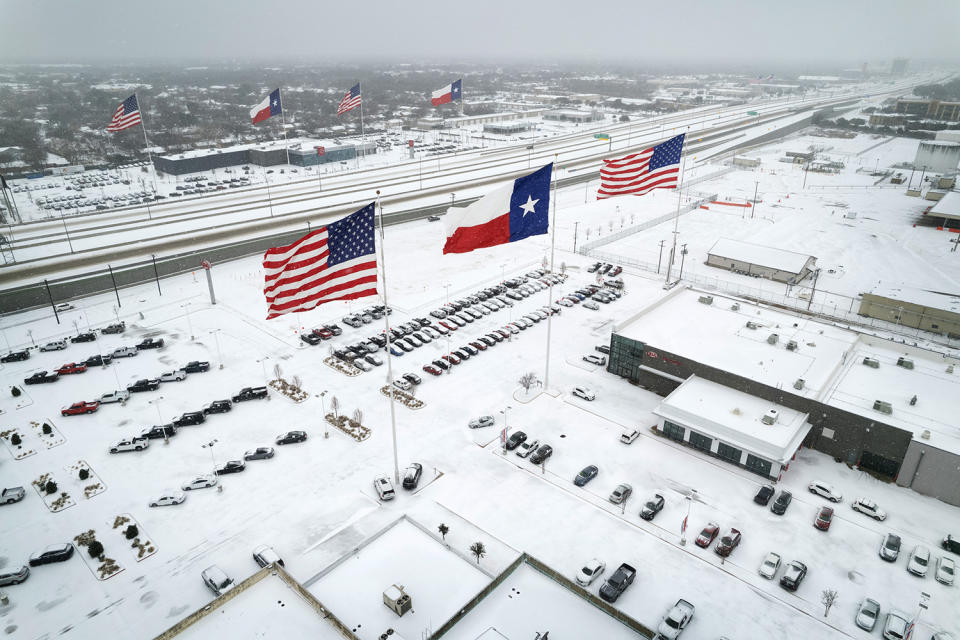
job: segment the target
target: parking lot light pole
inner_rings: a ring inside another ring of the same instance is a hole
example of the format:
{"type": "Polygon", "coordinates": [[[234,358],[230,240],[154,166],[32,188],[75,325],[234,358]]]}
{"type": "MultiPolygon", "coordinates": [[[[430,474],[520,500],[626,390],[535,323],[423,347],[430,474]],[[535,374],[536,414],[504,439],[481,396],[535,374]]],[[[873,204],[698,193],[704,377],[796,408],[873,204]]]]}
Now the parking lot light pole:
{"type": "Polygon", "coordinates": [[[685,499],[687,503],[687,513],[682,524],[681,531],[681,535],[680,544],[685,546],[686,542],[685,532],[687,525],[689,521],[689,517],[692,503],[693,499],[691,495],[686,495],[685,499]]]}
{"type": "Polygon", "coordinates": [[[322,417],[325,429],[324,433],[324,437],[326,440],[329,436],[328,425],[329,424],[326,419],[325,404],[324,398],[328,391],[324,389],[319,395],[321,400],[322,410],[322,417]]]}
{"type": "Polygon", "coordinates": [[[195,339],[193,334],[192,325],[190,317],[190,310],[189,308],[192,303],[188,302],[180,306],[185,309],[187,318],[189,332],[191,341],[195,339]]]}
{"type": "Polygon", "coordinates": [[[164,439],[164,444],[167,445],[169,444],[169,439],[166,427],[165,427],[160,408],[159,404],[162,399],[163,401],[163,396],[160,396],[148,402],[154,405],[157,410],[160,426],[163,431],[164,439]]]}
{"type": "Polygon", "coordinates": [[[222,370],[224,367],[220,345],[218,335],[221,330],[219,329],[215,329],[208,332],[214,336],[217,349],[219,364],[218,368],[222,370]]]}
{"type": "Polygon", "coordinates": [[[504,417],[504,428],[502,436],[502,454],[506,455],[507,450],[506,445],[507,438],[509,434],[509,428],[507,418],[507,411],[512,407],[508,405],[502,410],[500,412],[504,417]]]}
{"type": "Polygon", "coordinates": [[[217,439],[214,439],[209,442],[205,444],[201,445],[201,448],[208,448],[211,455],[212,469],[214,477],[216,477],[216,466],[213,448],[218,441],[217,439]]]}

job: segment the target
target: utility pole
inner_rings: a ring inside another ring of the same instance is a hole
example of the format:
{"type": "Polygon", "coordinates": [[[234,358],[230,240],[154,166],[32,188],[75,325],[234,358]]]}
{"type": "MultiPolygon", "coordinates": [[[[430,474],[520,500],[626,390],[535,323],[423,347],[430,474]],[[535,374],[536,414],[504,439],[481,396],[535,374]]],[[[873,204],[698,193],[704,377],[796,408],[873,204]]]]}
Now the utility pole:
{"type": "Polygon", "coordinates": [[[163,296],[160,288],[160,284],[158,271],[156,262],[156,258],[154,254],[151,254],[151,256],[155,273],[155,277],[159,295],[163,296]]]}
{"type": "Polygon", "coordinates": [[[678,280],[682,280],[682,276],[683,268],[685,260],[685,255],[688,253],[686,248],[688,244],[684,243],[681,250],[681,265],[678,280]]]}
{"type": "Polygon", "coordinates": [[[657,274],[661,273],[660,272],[661,265],[662,259],[662,253],[665,242],[665,240],[661,240],[659,244],[660,249],[659,254],[658,261],[657,274]]]}
{"type": "MultiPolygon", "coordinates": [[[[577,233],[579,222],[580,221],[575,221],[575,229],[574,236],[573,249],[573,253],[576,253],[577,237],[577,233]]],[[[958,239],[960,239],[960,235],[958,235],[958,239]]]]}
{"type": "Polygon", "coordinates": [[[755,193],[753,201],[753,205],[751,209],[751,219],[753,219],[755,214],[756,207],[757,201],[757,197],[759,181],[755,181],[755,193]]]}
{"type": "Polygon", "coordinates": [[[813,299],[815,295],[817,282],[819,275],[821,269],[817,268],[814,273],[814,278],[813,282],[812,291],[808,303],[807,310],[809,311],[812,304],[813,299]]]}

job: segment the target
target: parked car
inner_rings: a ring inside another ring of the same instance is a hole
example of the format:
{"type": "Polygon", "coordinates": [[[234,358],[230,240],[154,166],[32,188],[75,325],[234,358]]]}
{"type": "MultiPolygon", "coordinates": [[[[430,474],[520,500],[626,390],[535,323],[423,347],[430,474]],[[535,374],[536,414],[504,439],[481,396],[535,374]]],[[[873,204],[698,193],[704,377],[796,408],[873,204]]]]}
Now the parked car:
{"type": "Polygon", "coordinates": [[[119,334],[125,332],[125,322],[120,322],[111,324],[101,329],[101,334],[119,334]]]}
{"type": "Polygon", "coordinates": [[[667,613],[657,627],[658,637],[667,640],[676,640],[689,623],[693,616],[695,611],[694,605],[683,599],[679,599],[676,603],[667,613]]]}
{"type": "Polygon", "coordinates": [[[547,459],[548,459],[552,456],[553,450],[551,446],[547,444],[543,444],[531,455],[529,459],[531,463],[537,465],[545,463],[547,459]]]}
{"type": "Polygon", "coordinates": [[[590,586],[605,570],[605,563],[598,559],[594,558],[585,563],[576,576],[577,583],[584,587],[590,586]]]}
{"type": "Polygon", "coordinates": [[[310,332],[310,333],[305,332],[300,334],[300,338],[303,342],[312,346],[316,346],[323,340],[321,336],[315,333],[310,332]]]}
{"type": "Polygon", "coordinates": [[[599,306],[594,302],[590,301],[582,303],[582,307],[588,309],[595,311],[599,311],[599,306]]]}
{"type": "Polygon", "coordinates": [[[637,571],[629,564],[623,563],[618,568],[602,586],[599,591],[600,597],[604,600],[611,603],[615,602],[634,580],[637,571]]]}
{"type": "Polygon", "coordinates": [[[886,561],[893,562],[898,558],[901,546],[901,539],[898,535],[891,533],[887,533],[882,542],[879,552],[880,557],[886,561]]]}
{"type": "Polygon", "coordinates": [[[127,387],[127,391],[132,393],[139,392],[143,392],[157,390],[160,385],[159,379],[141,379],[127,387]]]}
{"type": "Polygon", "coordinates": [[[411,383],[401,377],[393,382],[394,386],[401,390],[406,391],[410,390],[412,387],[411,383]]]}
{"type": "Polygon", "coordinates": [[[304,442],[307,438],[306,432],[299,430],[287,432],[276,437],[275,444],[281,445],[304,442]]]}
{"type": "Polygon", "coordinates": [[[91,332],[84,332],[70,338],[70,342],[73,343],[92,342],[96,340],[95,334],[91,332]]]}
{"type": "Polygon", "coordinates": [[[598,356],[593,354],[589,354],[581,358],[587,362],[599,366],[606,366],[606,358],[603,356],[598,356]]]}
{"type": "Polygon", "coordinates": [[[385,475],[379,475],[374,480],[374,486],[381,501],[385,501],[393,499],[395,495],[393,484],[385,475]]]}
{"type": "Polygon", "coordinates": [[[244,455],[244,460],[249,461],[273,458],[275,452],[273,447],[258,447],[258,448],[246,451],[244,455]]]}
{"type": "Polygon", "coordinates": [[[908,572],[919,577],[925,577],[929,568],[930,554],[930,549],[923,545],[917,545],[913,550],[908,558],[907,567],[908,572]]]}
{"type": "Polygon", "coordinates": [[[739,544],[741,540],[741,532],[735,528],[730,528],[728,533],[722,536],[717,544],[714,548],[716,553],[723,557],[728,557],[735,549],[739,544]]]}
{"type": "Polygon", "coordinates": [[[131,393],[126,390],[117,390],[102,395],[98,400],[99,404],[104,404],[122,402],[129,400],[131,393]]]}
{"type": "Polygon", "coordinates": [[[774,552],[769,552],[763,560],[759,569],[759,574],[763,577],[769,580],[774,579],[781,563],[781,556],[774,552]]]}
{"type": "Polygon", "coordinates": [[[284,562],[278,554],[269,545],[261,545],[253,550],[253,558],[260,567],[266,567],[272,564],[276,564],[282,567],[285,566],[284,562]]]}
{"type": "Polygon", "coordinates": [[[30,571],[28,566],[21,566],[15,568],[11,567],[6,569],[0,570],[0,586],[6,586],[19,584],[25,581],[29,576],[30,571]]]}
{"type": "Polygon", "coordinates": [[[882,521],[886,519],[886,513],[878,507],[875,502],[867,498],[860,497],[853,501],[851,505],[853,509],[871,517],[878,521],[882,521]]]}
{"type": "Polygon", "coordinates": [[[212,565],[204,570],[201,575],[204,582],[218,597],[229,591],[235,586],[234,580],[228,576],[225,572],[216,565],[212,565]]]}
{"type": "Polygon", "coordinates": [[[882,637],[886,640],[903,640],[906,636],[909,625],[908,614],[895,610],[887,613],[882,631],[882,637]]]}
{"type": "Polygon", "coordinates": [[[403,488],[410,490],[417,488],[419,482],[422,474],[422,465],[418,463],[411,463],[405,471],[402,482],[403,488]]]}
{"type": "Polygon", "coordinates": [[[201,411],[196,411],[192,412],[186,412],[173,420],[172,422],[175,426],[180,427],[201,424],[205,422],[205,414],[201,411]]]}
{"type": "Polygon", "coordinates": [[[109,447],[109,452],[113,454],[130,451],[140,451],[149,447],[149,440],[141,436],[130,438],[122,439],[115,442],[109,447]]]}
{"type": "Polygon", "coordinates": [[[136,347],[125,346],[127,347],[120,347],[114,350],[110,355],[111,359],[130,357],[136,356],[139,353],[136,347]]]}
{"type": "Polygon", "coordinates": [[[443,371],[434,364],[427,364],[422,367],[423,371],[432,375],[437,376],[442,375],[443,371]]]}
{"type": "Polygon", "coordinates": [[[620,504],[626,501],[632,494],[632,487],[630,484],[622,483],[617,486],[609,496],[609,501],[615,504],[620,504]]]}
{"type": "Polygon", "coordinates": [[[25,350],[19,351],[12,351],[1,357],[0,358],[0,362],[5,363],[27,360],[29,357],[29,351],[25,350]]]}
{"type": "Polygon", "coordinates": [[[217,476],[236,473],[239,473],[245,470],[245,462],[236,460],[226,462],[214,471],[217,476]]]}
{"type": "Polygon", "coordinates": [[[695,540],[696,545],[702,548],[708,548],[710,545],[719,534],[719,525],[711,522],[705,526],[695,540]]]}
{"type": "Polygon", "coordinates": [[[588,401],[592,401],[595,400],[596,396],[595,392],[591,389],[587,387],[579,386],[575,386],[572,392],[573,395],[581,398],[588,401]]]}
{"type": "Polygon", "coordinates": [[[209,371],[210,367],[210,363],[206,361],[191,361],[181,368],[187,373],[197,373],[209,371]]]}
{"type": "Polygon", "coordinates": [[[829,530],[832,520],[834,512],[833,508],[824,506],[819,509],[819,510],[814,522],[814,526],[820,530],[825,531],[829,530]]]}
{"type": "Polygon", "coordinates": [[[187,376],[187,372],[182,369],[177,370],[164,373],[158,378],[162,382],[181,381],[185,380],[187,376]]]}
{"type": "Polygon", "coordinates": [[[45,383],[51,383],[57,381],[59,378],[59,374],[55,373],[49,373],[45,371],[39,371],[24,379],[24,385],[31,385],[45,383]]]}
{"type": "Polygon", "coordinates": [[[838,503],[842,501],[842,494],[836,491],[833,486],[821,481],[816,481],[807,486],[809,491],[833,502],[838,503]]]}
{"type": "Polygon", "coordinates": [[[539,440],[527,440],[517,446],[516,453],[520,458],[527,458],[538,448],[540,443],[539,440]]]}
{"type": "Polygon", "coordinates": [[[0,491],[0,504],[11,504],[19,501],[23,499],[25,495],[25,490],[21,487],[15,487],[5,488],[0,491]]]}
{"type": "Polygon", "coordinates": [[[225,400],[217,400],[207,404],[202,409],[202,413],[205,415],[228,412],[232,410],[232,401],[223,399],[225,400]]]}
{"type": "Polygon", "coordinates": [[[754,502],[761,505],[766,506],[775,492],[774,487],[768,484],[762,486],[754,498],[754,502]]]}
{"type": "Polygon", "coordinates": [[[208,475],[201,475],[183,484],[181,488],[185,491],[206,488],[216,487],[219,483],[217,475],[208,475]]]}
{"type": "Polygon", "coordinates": [[[186,495],[182,492],[165,492],[165,493],[149,503],[148,507],[172,506],[181,504],[186,500],[186,495]]]}
{"type": "Polygon", "coordinates": [[[109,365],[113,358],[109,355],[101,355],[97,354],[99,355],[94,355],[87,358],[84,363],[88,368],[92,367],[109,365]]]}
{"type": "Polygon", "coordinates": [[[869,632],[873,630],[880,615],[880,606],[878,602],[869,598],[865,598],[860,602],[855,618],[855,622],[857,626],[869,632]]]}
{"type": "Polygon", "coordinates": [[[939,582],[946,585],[953,585],[955,574],[955,564],[952,559],[944,556],[938,557],[935,575],[935,579],[939,582]]]}
{"type": "Polygon", "coordinates": [[[146,337],[139,343],[136,346],[139,350],[156,349],[160,348],[164,346],[164,341],[162,338],[158,338],[146,337]]]}
{"type": "Polygon", "coordinates": [[[232,402],[235,403],[256,399],[260,399],[268,397],[268,391],[266,387],[245,387],[237,394],[232,397],[232,402]]]}
{"type": "Polygon", "coordinates": [[[640,517],[645,520],[653,520],[657,513],[659,513],[663,508],[664,504],[664,500],[663,496],[659,494],[655,494],[655,496],[646,502],[640,512],[640,517]]]}
{"type": "Polygon", "coordinates": [[[589,465],[580,471],[574,480],[575,486],[581,487],[585,485],[597,476],[598,472],[598,467],[595,465],[589,465]]]}
{"type": "Polygon", "coordinates": [[[164,425],[154,426],[148,429],[144,429],[141,433],[141,438],[154,439],[159,439],[172,437],[177,434],[177,427],[171,424],[164,425]]]}
{"type": "Polygon", "coordinates": [[[516,448],[521,444],[527,440],[527,435],[522,431],[516,431],[510,435],[507,439],[505,443],[505,448],[508,450],[512,450],[516,448]]]}
{"type": "Polygon", "coordinates": [[[67,343],[63,340],[54,340],[39,347],[39,351],[44,352],[50,351],[63,350],[67,348],[67,343]]]}
{"type": "Polygon", "coordinates": [[[33,567],[58,562],[62,562],[70,559],[74,552],[74,546],[70,543],[62,543],[48,546],[47,548],[30,556],[29,561],[29,566],[33,567]]]}
{"type": "Polygon", "coordinates": [[[779,582],[780,586],[790,591],[797,591],[807,572],[807,568],[804,563],[794,560],[787,564],[784,573],[779,582]]]}
{"type": "Polygon", "coordinates": [[[65,416],[85,414],[90,414],[98,410],[100,402],[96,401],[82,401],[80,402],[76,402],[67,407],[61,409],[61,415],[65,416]]]}
{"type": "Polygon", "coordinates": [[[792,500],[792,493],[783,489],[771,505],[771,512],[777,515],[784,515],[792,500]]]}

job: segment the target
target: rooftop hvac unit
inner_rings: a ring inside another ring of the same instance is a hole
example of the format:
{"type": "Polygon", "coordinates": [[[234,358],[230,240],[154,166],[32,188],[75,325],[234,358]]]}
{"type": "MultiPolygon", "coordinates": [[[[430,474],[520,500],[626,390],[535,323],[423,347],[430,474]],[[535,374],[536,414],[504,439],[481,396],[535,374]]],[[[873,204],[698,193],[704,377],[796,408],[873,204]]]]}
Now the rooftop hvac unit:
{"type": "Polygon", "coordinates": [[[865,357],[861,363],[872,368],[879,369],[879,362],[876,358],[865,357]]]}
{"type": "Polygon", "coordinates": [[[892,407],[891,403],[879,400],[875,400],[873,407],[874,410],[888,415],[892,414],[892,407]]]}
{"type": "Polygon", "coordinates": [[[752,321],[748,321],[746,324],[746,328],[754,330],[756,330],[759,326],[758,324],[752,321]]]}
{"type": "Polygon", "coordinates": [[[768,336],[767,340],[768,344],[774,345],[777,344],[779,338],[778,334],[774,333],[773,333],[768,336]]]}
{"type": "Polygon", "coordinates": [[[764,424],[771,425],[776,424],[779,415],[777,409],[771,409],[765,413],[761,420],[764,424]]]}
{"type": "Polygon", "coordinates": [[[731,310],[733,311],[737,311],[741,308],[740,307],[739,303],[735,303],[731,305],[731,310]]]}
{"type": "Polygon", "coordinates": [[[795,381],[794,385],[794,389],[798,390],[802,390],[804,388],[805,384],[805,380],[801,378],[800,378],[795,381]]]}
{"type": "Polygon", "coordinates": [[[790,340],[786,345],[786,349],[792,351],[796,351],[798,347],[797,342],[793,340],[790,340]]]}
{"type": "Polygon", "coordinates": [[[928,430],[923,430],[920,436],[922,439],[929,440],[931,436],[931,432],[928,430]]]}
{"type": "Polygon", "coordinates": [[[713,301],[714,300],[712,296],[700,296],[698,300],[701,303],[707,305],[712,305],[713,301]]]}
{"type": "Polygon", "coordinates": [[[399,616],[403,615],[412,608],[412,601],[409,595],[406,594],[402,585],[393,585],[383,592],[383,600],[384,604],[399,616]]]}
{"type": "Polygon", "coordinates": [[[897,361],[897,366],[900,366],[906,369],[912,370],[914,368],[914,364],[912,360],[903,357],[899,357],[897,361]]]}

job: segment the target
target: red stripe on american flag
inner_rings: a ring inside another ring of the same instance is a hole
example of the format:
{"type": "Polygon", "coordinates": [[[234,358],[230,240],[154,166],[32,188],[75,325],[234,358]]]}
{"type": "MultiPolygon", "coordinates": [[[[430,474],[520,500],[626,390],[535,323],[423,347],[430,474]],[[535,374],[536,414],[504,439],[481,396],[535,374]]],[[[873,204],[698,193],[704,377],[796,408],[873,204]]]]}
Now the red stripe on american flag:
{"type": "Polygon", "coordinates": [[[137,125],[141,123],[141,118],[139,110],[125,116],[122,103],[115,113],[106,130],[111,132],[123,130],[137,125]]]}
{"type": "Polygon", "coordinates": [[[625,184],[616,184],[602,183],[598,193],[598,199],[620,195],[643,195],[654,189],[661,188],[676,188],[678,179],[679,169],[675,166],[652,174],[647,174],[636,181],[625,184]]]}
{"type": "Polygon", "coordinates": [[[676,165],[669,165],[650,173],[649,162],[654,153],[654,148],[652,147],[641,152],[616,159],[604,160],[600,171],[601,183],[597,193],[598,199],[622,195],[643,195],[654,189],[663,188],[676,188],[680,168],[676,165]]]}

